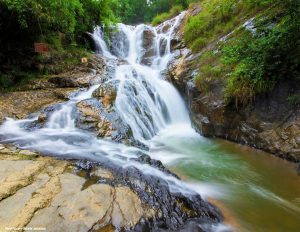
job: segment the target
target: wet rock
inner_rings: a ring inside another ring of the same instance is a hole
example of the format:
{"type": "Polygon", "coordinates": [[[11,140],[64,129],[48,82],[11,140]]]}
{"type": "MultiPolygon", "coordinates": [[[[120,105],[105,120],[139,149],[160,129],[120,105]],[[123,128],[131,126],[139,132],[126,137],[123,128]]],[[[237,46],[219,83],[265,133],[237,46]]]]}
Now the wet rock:
{"type": "MultiPolygon", "coordinates": [[[[147,229],[151,231],[186,231],[190,227],[189,222],[191,218],[200,226],[206,224],[214,224],[221,221],[222,217],[218,209],[202,199],[199,195],[190,191],[188,195],[185,195],[178,191],[170,191],[171,187],[164,177],[159,177],[146,171],[148,167],[144,166],[143,171],[135,167],[131,166],[124,168],[119,167],[112,163],[106,162],[104,167],[114,174],[114,180],[110,183],[115,186],[124,185],[136,193],[142,203],[147,205],[151,210],[151,220],[139,220],[138,224],[128,231],[144,231],[147,229]]],[[[158,167],[162,173],[168,174],[170,178],[176,178],[173,180],[178,180],[178,177],[171,175],[169,171],[159,162],[153,160],[148,156],[141,154],[138,160],[143,164],[149,164],[149,167],[158,167]]],[[[91,170],[90,164],[97,166],[97,162],[92,163],[89,161],[88,170],[91,170]]],[[[84,167],[83,162],[82,160],[80,167],[84,167]]],[[[207,229],[206,231],[211,231],[207,229]]]]}
{"type": "Polygon", "coordinates": [[[90,130],[95,130],[99,137],[110,137],[112,133],[111,134],[112,128],[112,124],[107,120],[106,120],[105,116],[102,116],[100,109],[90,104],[86,101],[81,102],[76,105],[80,115],[78,121],[77,119],[77,124],[80,128],[90,130]]]}
{"type": "Polygon", "coordinates": [[[44,113],[40,114],[38,117],[38,121],[37,119],[38,123],[45,123],[47,120],[47,115],[44,113]]]}
{"type": "Polygon", "coordinates": [[[161,161],[152,159],[151,158],[149,155],[144,154],[141,152],[138,153],[139,157],[135,159],[131,159],[133,160],[143,164],[147,164],[152,167],[156,168],[161,171],[165,173],[169,174],[179,179],[180,178],[176,175],[172,173],[167,169],[164,166],[161,161]]]}
{"type": "Polygon", "coordinates": [[[116,99],[117,93],[117,91],[116,84],[112,84],[112,82],[108,82],[110,83],[105,83],[101,84],[99,88],[93,92],[93,97],[98,98],[102,103],[105,107],[113,106],[114,103],[116,99]]]}
{"type": "Polygon", "coordinates": [[[115,30],[115,28],[111,31],[110,36],[110,50],[112,53],[113,54],[118,57],[124,59],[128,56],[129,48],[129,42],[127,38],[127,37],[122,30],[115,30]]]}
{"type": "Polygon", "coordinates": [[[22,156],[34,157],[38,157],[40,155],[36,153],[28,150],[21,150],[18,154],[22,156]]]}
{"type": "Polygon", "coordinates": [[[77,127],[88,130],[93,131],[100,137],[109,137],[116,141],[120,141],[129,139],[133,136],[131,130],[128,125],[125,124],[118,114],[113,105],[108,108],[102,104],[102,97],[99,102],[97,99],[84,100],[77,104],[77,107],[79,112],[79,116],[76,121],[77,127]]]}
{"type": "Polygon", "coordinates": [[[144,50],[144,53],[141,59],[141,63],[145,65],[151,65],[151,64],[156,52],[154,44],[155,34],[152,29],[148,28],[146,28],[143,32],[143,41],[142,46],[144,50]]]}

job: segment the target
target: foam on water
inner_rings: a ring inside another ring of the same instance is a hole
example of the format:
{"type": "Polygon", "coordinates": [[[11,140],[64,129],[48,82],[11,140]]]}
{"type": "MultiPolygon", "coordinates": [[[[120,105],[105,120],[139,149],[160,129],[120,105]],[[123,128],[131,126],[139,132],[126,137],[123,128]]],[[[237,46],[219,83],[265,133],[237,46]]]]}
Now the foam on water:
{"type": "MultiPolygon", "coordinates": [[[[184,16],[184,12],[175,18],[166,22],[161,26],[156,28],[141,24],[135,27],[122,24],[118,24],[118,30],[122,32],[128,42],[128,47],[121,45],[119,51],[120,57],[126,57],[127,64],[121,65],[116,67],[114,78],[120,82],[117,94],[116,103],[117,111],[123,119],[131,128],[135,139],[150,146],[149,156],[161,159],[167,163],[172,160],[163,160],[163,156],[171,158],[163,154],[163,150],[159,149],[161,140],[168,137],[193,135],[192,137],[199,137],[192,128],[187,109],[177,90],[169,83],[165,81],[161,71],[165,70],[172,56],[171,49],[171,40],[175,30],[184,16]],[[142,58],[145,53],[143,46],[143,38],[145,30],[151,30],[155,36],[152,46],[156,52],[150,65],[141,64],[142,58]],[[159,51],[161,43],[167,44],[163,53],[159,51]],[[162,32],[163,26],[168,26],[168,31],[162,32]]],[[[87,131],[77,128],[75,123],[76,105],[80,101],[91,98],[93,93],[100,85],[95,85],[84,91],[77,93],[67,102],[59,105],[51,112],[43,128],[31,126],[36,122],[37,117],[21,120],[8,119],[0,128],[0,134],[2,142],[13,143],[21,148],[34,150],[44,154],[75,158],[86,158],[103,162],[112,162],[123,167],[134,166],[146,174],[158,176],[166,180],[169,184],[171,191],[180,192],[187,194],[204,193],[204,188],[200,192],[198,187],[193,190],[191,185],[181,181],[148,165],[130,160],[137,157],[139,149],[134,147],[129,147],[109,140],[99,139],[93,134],[87,131]]],[[[118,59],[110,51],[105,42],[103,33],[100,27],[96,27],[92,36],[95,40],[97,51],[107,59],[118,59]]],[[[172,159],[182,158],[184,154],[178,153],[178,155],[173,155],[172,159]]]]}

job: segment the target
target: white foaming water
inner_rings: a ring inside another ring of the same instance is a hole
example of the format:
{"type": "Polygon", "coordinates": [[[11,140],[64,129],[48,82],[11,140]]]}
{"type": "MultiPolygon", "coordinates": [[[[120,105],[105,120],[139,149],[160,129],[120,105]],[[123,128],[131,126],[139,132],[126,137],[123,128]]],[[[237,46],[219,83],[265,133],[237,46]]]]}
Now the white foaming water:
{"type": "MultiPolygon", "coordinates": [[[[135,139],[150,146],[150,150],[148,154],[157,158],[162,158],[158,149],[161,144],[160,135],[164,138],[166,130],[169,136],[179,134],[198,136],[191,127],[189,116],[184,103],[176,89],[164,79],[161,72],[167,68],[167,64],[172,56],[170,45],[173,34],[183,17],[184,12],[174,19],[168,21],[161,27],[154,28],[143,24],[135,27],[119,24],[118,29],[124,34],[129,46],[122,46],[121,55],[127,54],[126,58],[127,64],[116,67],[115,79],[120,81],[117,94],[116,105],[117,111],[123,119],[131,128],[135,139]],[[145,65],[141,63],[146,50],[143,46],[144,33],[147,29],[154,35],[151,46],[154,52],[151,64],[145,65]],[[163,52],[159,51],[162,43],[166,44],[163,52]],[[167,32],[162,32],[162,27],[168,27],[167,32]],[[177,128],[185,128],[179,132],[177,128]]],[[[23,120],[8,119],[0,128],[0,134],[2,142],[13,143],[22,148],[35,150],[44,154],[64,156],[74,158],[87,158],[102,162],[109,161],[121,166],[135,166],[146,173],[159,176],[168,181],[173,191],[193,192],[188,185],[166,174],[147,165],[140,164],[129,159],[137,156],[138,148],[130,147],[107,140],[99,139],[93,134],[87,131],[77,128],[75,121],[78,102],[91,98],[93,93],[100,85],[95,85],[71,98],[68,102],[59,105],[50,113],[47,121],[43,127],[32,129],[32,125],[36,122],[37,117],[23,120]]],[[[92,35],[95,41],[97,49],[107,60],[118,59],[109,50],[103,38],[103,34],[100,27],[97,27],[92,35]]]]}
{"type": "Polygon", "coordinates": [[[129,64],[120,66],[116,70],[116,77],[120,82],[116,102],[116,106],[121,116],[124,120],[131,128],[136,139],[148,145],[150,140],[161,131],[167,128],[170,130],[176,129],[178,125],[184,125],[192,131],[189,117],[184,103],[177,90],[169,83],[163,79],[161,72],[166,69],[168,63],[172,57],[171,50],[171,40],[174,32],[177,28],[184,15],[184,12],[176,18],[165,23],[164,26],[168,23],[170,24],[167,33],[160,32],[160,27],[154,28],[143,24],[136,27],[128,26],[119,23],[118,28],[126,35],[129,44],[127,60],[129,64]],[[148,66],[141,64],[146,52],[143,43],[144,37],[146,32],[154,37],[149,49],[153,51],[153,57],[150,57],[151,62],[148,66]],[[166,47],[162,53],[160,49],[165,42],[166,47]]]}
{"type": "Polygon", "coordinates": [[[97,26],[94,30],[93,34],[90,34],[94,40],[95,41],[96,51],[98,54],[102,54],[104,57],[113,58],[113,57],[108,48],[104,39],[104,34],[101,28],[102,27],[97,26]]]}

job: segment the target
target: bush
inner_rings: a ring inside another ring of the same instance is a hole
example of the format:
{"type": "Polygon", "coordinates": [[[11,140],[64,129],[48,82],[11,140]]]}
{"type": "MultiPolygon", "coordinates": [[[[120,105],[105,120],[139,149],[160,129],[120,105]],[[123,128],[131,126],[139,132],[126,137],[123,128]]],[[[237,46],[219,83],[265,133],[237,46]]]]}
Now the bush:
{"type": "Polygon", "coordinates": [[[160,24],[165,21],[170,19],[178,15],[183,11],[183,7],[180,5],[176,5],[171,8],[171,9],[168,13],[164,13],[160,14],[155,17],[154,18],[152,21],[152,25],[156,25],[160,24]]]}
{"type": "Polygon", "coordinates": [[[239,1],[233,0],[202,0],[201,5],[202,11],[197,15],[189,19],[185,27],[184,36],[185,42],[191,47],[194,52],[198,52],[204,47],[218,39],[234,30],[236,27],[238,25],[250,16],[258,12],[262,9],[268,7],[273,2],[280,1],[278,0],[243,0],[239,1]]]}
{"type": "Polygon", "coordinates": [[[230,65],[235,66],[228,76],[227,97],[234,98],[241,103],[246,103],[252,99],[256,94],[268,92],[273,88],[275,84],[284,79],[296,79],[300,77],[300,20],[296,13],[300,11],[300,2],[297,6],[293,4],[278,15],[272,17],[260,19],[256,23],[256,30],[254,33],[246,29],[241,35],[233,40],[222,48],[222,61],[224,65],[230,65]]]}
{"type": "Polygon", "coordinates": [[[200,64],[200,70],[199,75],[196,79],[196,83],[199,89],[203,89],[206,80],[217,79],[221,79],[226,80],[225,96],[228,102],[234,101],[238,104],[246,104],[252,101],[257,94],[265,93],[273,89],[276,84],[282,80],[287,79],[300,80],[300,1],[296,0],[281,1],[277,0],[244,0],[240,1],[226,0],[201,1],[202,11],[196,16],[189,19],[185,28],[184,40],[194,52],[202,52],[199,62],[200,64]],[[256,20],[253,20],[254,28],[241,26],[254,15],[256,20]],[[226,35],[225,41],[219,39],[226,35]]]}

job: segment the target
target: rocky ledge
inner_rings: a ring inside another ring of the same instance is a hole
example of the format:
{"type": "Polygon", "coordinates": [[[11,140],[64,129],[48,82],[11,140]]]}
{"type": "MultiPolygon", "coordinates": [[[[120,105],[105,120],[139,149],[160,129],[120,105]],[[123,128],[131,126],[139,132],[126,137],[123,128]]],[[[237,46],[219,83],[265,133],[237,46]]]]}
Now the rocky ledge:
{"type": "Polygon", "coordinates": [[[102,59],[96,55],[92,55],[88,63],[82,64],[75,68],[71,71],[67,71],[57,75],[49,76],[34,80],[27,84],[19,87],[13,92],[0,93],[0,123],[7,117],[18,119],[26,118],[31,113],[36,112],[42,109],[60,102],[63,102],[69,99],[69,95],[77,89],[79,88],[88,87],[100,80],[104,74],[104,63],[102,59]]]}
{"type": "MultiPolygon", "coordinates": [[[[54,232],[71,231],[163,231],[208,231],[212,229],[211,225],[220,222],[222,218],[220,213],[216,208],[196,194],[191,194],[189,198],[181,194],[170,192],[168,185],[164,180],[143,174],[137,169],[133,167],[125,169],[111,165],[104,165],[89,161],[67,161],[59,160],[49,157],[41,157],[37,153],[25,150],[21,150],[7,145],[0,145],[0,231],[7,229],[16,231],[20,228],[44,228],[48,231],[54,232]]],[[[159,161],[154,161],[142,154],[139,160],[149,165],[156,166],[162,171],[166,170],[159,161]]]]}

